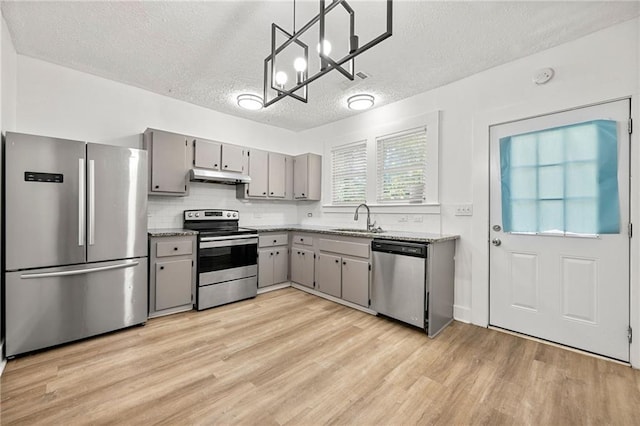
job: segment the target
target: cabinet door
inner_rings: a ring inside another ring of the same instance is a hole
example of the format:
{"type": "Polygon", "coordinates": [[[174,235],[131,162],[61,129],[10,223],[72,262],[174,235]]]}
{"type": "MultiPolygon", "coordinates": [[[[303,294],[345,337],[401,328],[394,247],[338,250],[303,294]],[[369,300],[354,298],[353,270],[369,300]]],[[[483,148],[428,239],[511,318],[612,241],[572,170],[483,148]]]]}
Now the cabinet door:
{"type": "Polygon", "coordinates": [[[240,172],[244,172],[245,155],[245,151],[243,147],[232,145],[223,144],[222,147],[221,156],[222,166],[221,170],[225,171],[240,172]]]}
{"type": "Polygon", "coordinates": [[[276,247],[274,250],[273,277],[273,283],[280,283],[284,282],[288,280],[288,255],[286,247],[276,247]]]}
{"type": "Polygon", "coordinates": [[[161,310],[189,304],[192,302],[192,259],[171,261],[156,262],[156,295],[155,310],[161,310]]]}
{"type": "Polygon", "coordinates": [[[216,170],[220,170],[221,148],[221,144],[219,143],[202,139],[196,139],[194,142],[194,167],[211,169],[216,170]]]}
{"type": "Polygon", "coordinates": [[[274,284],[274,250],[268,249],[262,249],[258,251],[258,287],[265,287],[274,284]]]}
{"type": "Polygon", "coordinates": [[[302,199],[306,198],[307,194],[308,157],[307,155],[301,155],[294,158],[294,170],[293,174],[294,180],[294,199],[302,199]]]}
{"type": "Polygon", "coordinates": [[[285,198],[286,179],[285,181],[286,173],[286,158],[284,155],[275,153],[268,153],[268,187],[269,197],[280,198],[285,198]]]}
{"type": "Polygon", "coordinates": [[[293,170],[294,158],[291,156],[285,156],[285,200],[293,200],[293,170]]]}
{"type": "Polygon", "coordinates": [[[161,132],[154,131],[152,138],[151,161],[151,192],[169,192],[183,194],[187,191],[186,185],[187,173],[188,169],[186,159],[186,154],[187,140],[184,136],[161,132]]]}
{"type": "Polygon", "coordinates": [[[268,158],[270,154],[266,151],[256,150],[252,149],[249,153],[248,161],[249,167],[249,175],[251,178],[251,182],[248,186],[248,191],[247,195],[255,197],[267,197],[268,179],[268,158]]]}
{"type": "Polygon", "coordinates": [[[363,306],[368,307],[369,303],[369,265],[368,261],[343,258],[342,261],[342,298],[347,301],[363,306]]]}
{"type": "Polygon", "coordinates": [[[316,281],[318,290],[324,293],[337,297],[341,297],[341,258],[338,256],[323,254],[319,254],[317,261],[317,266],[316,281]]]}
{"type": "Polygon", "coordinates": [[[291,280],[299,284],[310,287],[314,287],[314,266],[313,251],[305,250],[306,249],[293,248],[291,258],[291,280]]]}

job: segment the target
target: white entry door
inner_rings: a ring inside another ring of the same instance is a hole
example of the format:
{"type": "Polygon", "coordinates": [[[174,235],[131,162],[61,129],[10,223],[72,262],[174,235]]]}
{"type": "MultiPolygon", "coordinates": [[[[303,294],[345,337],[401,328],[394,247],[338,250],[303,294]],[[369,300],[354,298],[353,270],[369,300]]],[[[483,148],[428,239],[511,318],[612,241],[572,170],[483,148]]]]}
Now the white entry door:
{"type": "Polygon", "coordinates": [[[630,265],[629,222],[630,138],[628,127],[631,101],[627,99],[494,126],[490,130],[490,324],[499,327],[624,361],[629,361],[629,271],[630,265]]]}

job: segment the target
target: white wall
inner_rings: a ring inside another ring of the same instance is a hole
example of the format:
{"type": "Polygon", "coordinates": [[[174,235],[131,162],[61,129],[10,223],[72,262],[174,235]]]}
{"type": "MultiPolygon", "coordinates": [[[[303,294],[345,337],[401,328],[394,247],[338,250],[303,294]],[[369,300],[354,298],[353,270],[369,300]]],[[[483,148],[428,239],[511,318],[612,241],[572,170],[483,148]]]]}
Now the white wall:
{"type": "MultiPolygon", "coordinates": [[[[640,20],[635,19],[552,49],[488,70],[465,79],[387,106],[347,119],[301,133],[300,140],[307,140],[309,150],[323,151],[321,146],[340,136],[383,123],[401,120],[419,114],[440,110],[440,171],[441,229],[443,233],[461,235],[456,254],[455,316],[459,319],[485,326],[488,322],[488,125],[631,95],[637,96],[640,87],[638,58],[640,42],[639,32],[640,20]],[[544,67],[554,67],[556,77],[546,85],[537,86],[531,82],[534,71],[544,67]],[[473,202],[474,217],[460,217],[453,214],[454,205],[473,202]]],[[[383,215],[378,211],[377,216],[386,217],[390,227],[406,227],[426,231],[438,231],[436,221],[426,221],[419,223],[394,223],[403,215],[383,215]]],[[[640,286],[637,274],[632,279],[634,311],[632,321],[640,331],[640,286]]],[[[337,214],[318,206],[313,212],[315,221],[334,220],[337,214]]],[[[640,365],[640,346],[636,346],[634,357],[636,365],[640,365]]],[[[305,209],[300,208],[299,214],[300,221],[308,221],[305,209]]],[[[638,208],[632,213],[635,222],[640,224],[638,208]]],[[[636,265],[639,258],[637,247],[632,255],[636,265]]],[[[640,116],[636,107],[633,114],[639,123],[640,116]]],[[[633,157],[637,160],[640,150],[636,150],[633,157]]],[[[401,74],[397,84],[403,84],[401,74]]],[[[637,184],[632,191],[638,193],[637,184]]],[[[325,175],[324,185],[329,184],[325,175]]],[[[636,130],[633,139],[638,139],[636,130]]]]}
{"type": "MultiPolygon", "coordinates": [[[[141,147],[141,133],[148,127],[156,128],[241,145],[293,154],[301,153],[296,134],[290,131],[231,116],[130,86],[35,59],[19,55],[17,67],[18,76],[17,131],[22,132],[135,147],[141,147]]],[[[235,186],[215,184],[194,184],[189,197],[163,197],[153,196],[149,198],[149,227],[181,227],[181,213],[184,208],[234,208],[240,211],[242,225],[252,224],[295,223],[297,219],[297,205],[292,202],[243,202],[236,199],[235,186]]]]}

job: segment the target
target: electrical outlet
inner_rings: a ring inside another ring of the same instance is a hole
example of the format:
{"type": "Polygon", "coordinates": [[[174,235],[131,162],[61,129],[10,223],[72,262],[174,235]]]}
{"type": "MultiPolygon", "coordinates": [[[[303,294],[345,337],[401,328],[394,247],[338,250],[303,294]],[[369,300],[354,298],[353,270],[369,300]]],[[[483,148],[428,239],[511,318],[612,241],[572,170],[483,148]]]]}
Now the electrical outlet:
{"type": "Polygon", "coordinates": [[[458,216],[472,216],[473,214],[473,208],[472,204],[464,204],[462,205],[457,205],[455,208],[455,215],[458,216]]]}
{"type": "Polygon", "coordinates": [[[404,215],[399,217],[398,222],[408,222],[408,215],[404,215]]]}
{"type": "Polygon", "coordinates": [[[416,223],[422,223],[423,221],[423,216],[421,215],[414,215],[413,218],[413,222],[416,223]]]}

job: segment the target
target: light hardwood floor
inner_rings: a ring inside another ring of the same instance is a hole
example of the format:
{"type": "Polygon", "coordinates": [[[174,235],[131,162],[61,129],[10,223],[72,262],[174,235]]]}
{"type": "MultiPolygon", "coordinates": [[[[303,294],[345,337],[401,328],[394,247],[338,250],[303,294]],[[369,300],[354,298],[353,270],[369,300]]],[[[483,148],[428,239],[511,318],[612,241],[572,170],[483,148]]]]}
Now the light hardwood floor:
{"type": "Polygon", "coordinates": [[[190,312],[151,320],[145,325],[9,361],[1,381],[1,424],[230,424],[283,424],[304,425],[329,423],[346,424],[527,424],[555,425],[578,424],[640,424],[640,371],[503,333],[456,322],[433,340],[417,329],[366,314],[291,288],[260,295],[255,299],[201,312],[190,312]]]}

